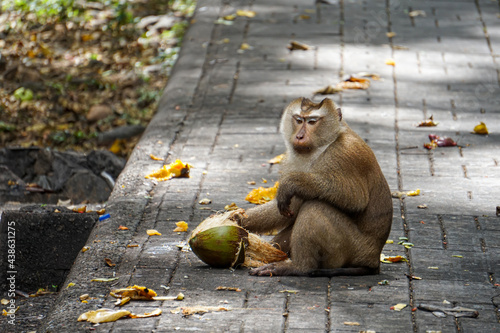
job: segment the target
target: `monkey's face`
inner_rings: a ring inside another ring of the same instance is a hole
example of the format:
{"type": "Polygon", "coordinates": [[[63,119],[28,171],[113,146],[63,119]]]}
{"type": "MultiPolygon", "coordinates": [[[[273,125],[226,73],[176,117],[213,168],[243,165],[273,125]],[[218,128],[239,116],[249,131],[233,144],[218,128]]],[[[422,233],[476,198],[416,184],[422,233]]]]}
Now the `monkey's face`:
{"type": "Polygon", "coordinates": [[[307,154],[313,152],[318,148],[334,142],[339,132],[341,115],[340,110],[336,108],[333,102],[329,99],[325,99],[319,103],[314,103],[305,97],[294,101],[288,106],[283,117],[282,126],[282,132],[291,147],[296,152],[300,154],[307,154]]]}

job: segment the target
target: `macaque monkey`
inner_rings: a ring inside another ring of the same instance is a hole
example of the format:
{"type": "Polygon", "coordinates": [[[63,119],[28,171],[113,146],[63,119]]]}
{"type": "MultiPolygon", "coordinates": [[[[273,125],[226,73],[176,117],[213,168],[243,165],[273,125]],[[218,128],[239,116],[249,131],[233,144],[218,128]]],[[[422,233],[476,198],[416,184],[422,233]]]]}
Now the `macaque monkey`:
{"type": "Polygon", "coordinates": [[[257,207],[247,210],[247,217],[242,216],[239,224],[251,232],[261,233],[277,229],[281,230],[273,240],[278,247],[289,254],[291,260],[266,265],[249,271],[251,275],[273,275],[326,276],[379,274],[380,254],[390,232],[393,210],[391,194],[385,178],[371,149],[342,119],[342,112],[328,97],[317,104],[306,98],[298,98],[287,106],[281,119],[280,130],[284,138],[287,150],[282,166],[276,199],[257,207]]]}

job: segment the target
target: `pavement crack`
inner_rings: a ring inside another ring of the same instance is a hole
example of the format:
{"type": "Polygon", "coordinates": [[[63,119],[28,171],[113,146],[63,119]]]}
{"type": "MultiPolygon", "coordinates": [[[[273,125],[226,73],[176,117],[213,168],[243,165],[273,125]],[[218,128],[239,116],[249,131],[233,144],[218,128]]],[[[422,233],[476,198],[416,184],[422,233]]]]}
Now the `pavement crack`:
{"type": "Polygon", "coordinates": [[[448,248],[447,233],[445,228],[443,219],[442,215],[438,215],[438,220],[441,232],[442,245],[445,250],[448,248]]]}

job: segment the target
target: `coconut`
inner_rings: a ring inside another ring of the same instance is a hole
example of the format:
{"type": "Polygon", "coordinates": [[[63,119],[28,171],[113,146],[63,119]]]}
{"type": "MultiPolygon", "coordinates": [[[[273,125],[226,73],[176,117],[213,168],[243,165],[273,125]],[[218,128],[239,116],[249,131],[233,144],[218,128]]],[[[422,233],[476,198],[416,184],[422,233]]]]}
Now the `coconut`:
{"type": "Polygon", "coordinates": [[[247,216],[244,209],[238,209],[233,211],[212,215],[201,223],[193,231],[189,240],[189,243],[193,251],[202,261],[211,266],[218,267],[236,267],[240,265],[247,267],[259,267],[268,263],[286,260],[287,256],[284,252],[276,248],[271,244],[262,239],[257,235],[249,232],[238,225],[238,221],[247,216]]]}

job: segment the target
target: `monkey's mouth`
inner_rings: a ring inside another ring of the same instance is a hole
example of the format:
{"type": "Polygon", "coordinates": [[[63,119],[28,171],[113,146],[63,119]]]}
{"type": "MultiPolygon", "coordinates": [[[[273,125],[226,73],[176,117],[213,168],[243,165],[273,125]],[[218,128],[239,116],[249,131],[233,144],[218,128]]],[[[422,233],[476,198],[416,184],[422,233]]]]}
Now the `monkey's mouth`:
{"type": "Polygon", "coordinates": [[[311,152],[312,151],[312,147],[308,146],[295,144],[293,147],[296,152],[300,154],[306,154],[311,152]]]}

